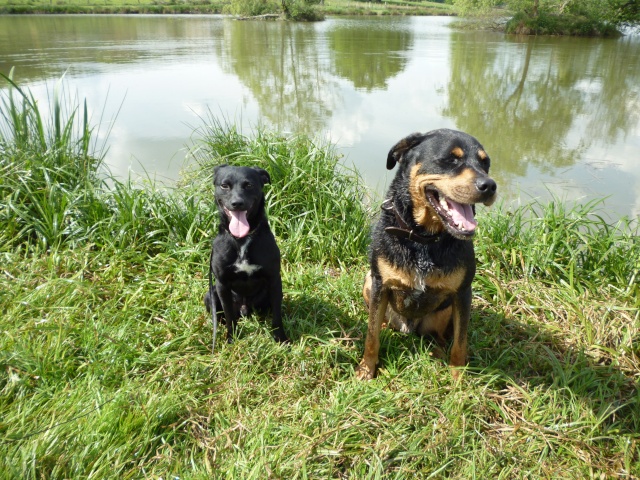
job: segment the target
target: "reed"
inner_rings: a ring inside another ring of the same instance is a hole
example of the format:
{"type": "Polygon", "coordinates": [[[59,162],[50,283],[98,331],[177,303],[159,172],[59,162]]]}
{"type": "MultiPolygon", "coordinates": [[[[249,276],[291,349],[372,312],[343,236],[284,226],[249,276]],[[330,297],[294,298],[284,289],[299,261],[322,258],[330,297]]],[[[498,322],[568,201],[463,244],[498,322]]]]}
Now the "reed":
{"type": "Polygon", "coordinates": [[[198,169],[187,181],[192,184],[197,178],[204,186],[208,200],[212,204],[213,193],[212,182],[213,167],[222,163],[258,166],[267,170],[271,177],[271,184],[267,187],[266,204],[270,224],[279,243],[285,260],[293,264],[308,261],[334,265],[349,264],[365,255],[368,238],[368,225],[371,214],[367,206],[367,192],[361,178],[354,172],[341,165],[339,156],[330,145],[323,145],[305,136],[286,136],[260,128],[251,136],[244,136],[234,124],[220,121],[210,114],[203,122],[191,151],[198,169]]]}
{"type": "Polygon", "coordinates": [[[27,239],[35,240],[42,248],[59,245],[65,239],[78,237],[78,218],[86,207],[93,202],[94,192],[102,186],[100,174],[104,153],[91,143],[93,131],[89,124],[86,101],[81,109],[65,91],[61,78],[55,88],[49,117],[45,118],[36,100],[30,92],[25,91],[12,80],[13,69],[8,76],[1,75],[9,85],[1,101],[0,120],[0,148],[2,152],[0,170],[3,174],[0,180],[0,195],[3,199],[2,216],[6,225],[5,236],[17,244],[27,239]]]}
{"type": "Polygon", "coordinates": [[[567,204],[555,198],[545,203],[535,202],[510,210],[501,209],[483,219],[483,240],[477,246],[481,264],[486,268],[507,272],[512,279],[523,277],[534,277],[550,284],[565,283],[578,290],[615,287],[619,294],[630,297],[637,293],[640,252],[640,240],[637,223],[623,217],[615,222],[607,221],[602,199],[583,204],[567,204]]]}

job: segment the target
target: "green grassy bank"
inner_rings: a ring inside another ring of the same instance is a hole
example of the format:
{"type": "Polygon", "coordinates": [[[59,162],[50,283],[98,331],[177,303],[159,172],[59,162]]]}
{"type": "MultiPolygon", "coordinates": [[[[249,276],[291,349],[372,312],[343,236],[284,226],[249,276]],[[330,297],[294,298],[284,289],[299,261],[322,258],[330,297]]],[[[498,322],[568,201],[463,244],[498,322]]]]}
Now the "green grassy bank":
{"type": "MultiPolygon", "coordinates": [[[[227,12],[231,0],[0,0],[0,13],[13,14],[135,14],[218,14],[227,12]]],[[[316,7],[320,12],[327,15],[454,15],[456,11],[452,5],[438,2],[405,0],[392,0],[373,2],[350,0],[326,0],[316,7]]]]}
{"type": "Polygon", "coordinates": [[[367,383],[355,381],[354,372],[363,347],[367,316],[359,293],[366,266],[367,229],[377,207],[356,173],[343,169],[334,150],[307,137],[287,137],[265,130],[246,135],[209,117],[195,133],[191,152],[195,166],[175,189],[109,179],[85,107],[55,99],[51,118],[44,119],[28,93],[14,90],[0,102],[0,478],[196,478],[631,478],[640,476],[640,340],[639,295],[640,243],[637,229],[623,221],[613,225],[598,216],[598,205],[531,204],[511,211],[499,208],[480,214],[476,245],[479,267],[475,283],[468,369],[460,382],[454,382],[443,362],[432,357],[430,342],[390,331],[384,331],[379,378],[367,383]],[[283,254],[284,323],[292,342],[288,347],[273,343],[262,318],[242,320],[237,341],[210,352],[211,328],[201,300],[207,286],[208,251],[216,220],[211,181],[212,166],[222,162],[262,166],[272,174],[267,199],[270,221],[283,254]]]}

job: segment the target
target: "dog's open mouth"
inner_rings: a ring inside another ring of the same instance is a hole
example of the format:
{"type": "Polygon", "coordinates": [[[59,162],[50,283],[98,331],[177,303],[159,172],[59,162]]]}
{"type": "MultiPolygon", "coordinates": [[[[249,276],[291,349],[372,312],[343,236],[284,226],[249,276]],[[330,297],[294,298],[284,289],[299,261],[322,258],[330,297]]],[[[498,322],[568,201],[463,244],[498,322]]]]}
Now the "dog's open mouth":
{"type": "Polygon", "coordinates": [[[473,206],[469,204],[461,204],[449,198],[434,190],[425,190],[426,197],[442,220],[446,228],[453,234],[460,237],[470,237],[474,235],[477,226],[477,222],[474,217],[473,206]]]}
{"type": "Polygon", "coordinates": [[[229,210],[224,207],[224,210],[229,219],[229,230],[231,234],[235,237],[240,238],[244,237],[250,233],[250,227],[247,218],[247,211],[235,210],[229,210]]]}

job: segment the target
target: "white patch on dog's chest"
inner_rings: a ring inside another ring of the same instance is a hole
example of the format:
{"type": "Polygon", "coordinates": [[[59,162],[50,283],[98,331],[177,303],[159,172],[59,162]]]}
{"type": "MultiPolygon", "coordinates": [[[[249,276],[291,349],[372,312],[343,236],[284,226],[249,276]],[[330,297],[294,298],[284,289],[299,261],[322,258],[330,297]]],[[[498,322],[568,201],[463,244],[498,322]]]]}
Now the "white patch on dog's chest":
{"type": "Polygon", "coordinates": [[[415,273],[414,280],[413,289],[406,290],[406,296],[403,303],[406,308],[409,308],[413,304],[418,301],[424,296],[426,289],[426,285],[424,280],[424,276],[416,271],[415,273]]]}
{"type": "Polygon", "coordinates": [[[258,265],[249,264],[247,260],[240,262],[236,262],[234,265],[236,272],[243,272],[249,275],[251,275],[262,268],[258,265]]]}
{"type": "Polygon", "coordinates": [[[249,246],[251,242],[251,239],[247,239],[247,240],[240,248],[237,259],[233,265],[236,272],[243,272],[247,274],[247,275],[251,275],[261,269],[262,267],[259,265],[249,263],[247,252],[249,246]]]}

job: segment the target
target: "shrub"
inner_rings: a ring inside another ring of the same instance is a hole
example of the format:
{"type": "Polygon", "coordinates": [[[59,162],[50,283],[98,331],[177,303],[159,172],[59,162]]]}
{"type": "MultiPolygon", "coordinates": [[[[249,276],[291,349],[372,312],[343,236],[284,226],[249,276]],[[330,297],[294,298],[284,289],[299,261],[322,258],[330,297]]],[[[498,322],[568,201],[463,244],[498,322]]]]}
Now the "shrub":
{"type": "Polygon", "coordinates": [[[528,14],[520,12],[513,16],[506,24],[505,29],[507,33],[530,35],[558,35],[581,36],[600,36],[611,37],[619,35],[618,30],[612,24],[596,19],[575,15],[557,15],[546,13],[541,13],[535,17],[528,14]]]}

